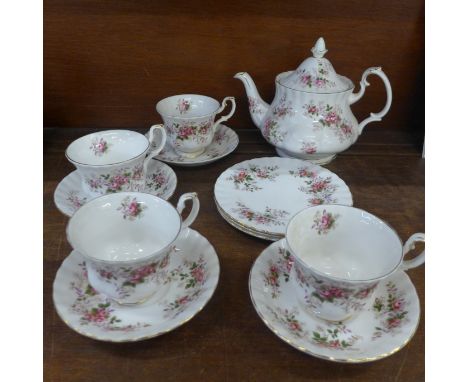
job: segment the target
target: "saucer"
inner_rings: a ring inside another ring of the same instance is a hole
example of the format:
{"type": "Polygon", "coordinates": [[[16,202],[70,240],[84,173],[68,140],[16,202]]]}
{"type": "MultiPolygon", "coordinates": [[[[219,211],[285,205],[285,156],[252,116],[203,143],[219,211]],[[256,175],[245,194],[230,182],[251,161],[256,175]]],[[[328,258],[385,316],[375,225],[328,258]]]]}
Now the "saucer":
{"type": "Polygon", "coordinates": [[[271,235],[253,230],[239,223],[232,219],[226,214],[224,212],[219,206],[215,199],[215,204],[217,208],[218,212],[230,225],[247,234],[252,236],[266,240],[272,241],[276,241],[280,240],[284,237],[280,235],[271,235]]]}
{"type": "Polygon", "coordinates": [[[175,243],[176,253],[171,256],[166,278],[160,290],[148,300],[140,305],[128,306],[120,305],[94,290],[88,283],[84,257],[74,250],[63,262],[57,273],[53,286],[53,298],[57,313],[70,328],[82,335],[98,340],[112,342],[130,342],[143,340],[158,336],[173,330],[193,318],[207,303],[215,291],[218,282],[220,269],[217,254],[207,239],[192,229],[186,229],[175,243]]]}
{"type": "Polygon", "coordinates": [[[276,240],[284,237],[287,224],[290,218],[303,209],[312,205],[331,204],[353,205],[352,196],[347,185],[333,172],[304,160],[273,157],[251,159],[237,164],[224,171],[217,179],[214,192],[218,209],[223,217],[231,224],[235,223],[237,228],[248,234],[256,233],[258,237],[276,240]]]}
{"type": "MultiPolygon", "coordinates": [[[[77,169],[64,178],[57,187],[54,194],[54,200],[57,207],[62,213],[70,217],[76,210],[84,204],[98,197],[90,194],[83,190],[80,176],[77,169]]],[[[150,193],[163,199],[168,200],[173,194],[176,188],[177,182],[177,178],[175,173],[168,165],[156,160],[151,160],[148,166],[148,171],[145,188],[144,192],[150,193]]]]}
{"type": "Polygon", "coordinates": [[[293,261],[289,252],[285,251],[281,241],[272,244],[262,252],[252,267],[249,279],[249,290],[254,307],[262,320],[277,336],[292,346],[301,351],[316,357],[336,362],[351,363],[359,363],[379,360],[397,352],[408,343],[415,333],[418,326],[420,314],[419,300],[414,286],[405,272],[399,271],[380,283],[374,293],[372,304],[362,313],[343,322],[333,323],[322,320],[305,310],[297,299],[290,275],[293,261]]]}
{"type": "Polygon", "coordinates": [[[166,143],[164,149],[155,157],[159,160],[175,165],[189,167],[206,165],[218,160],[232,153],[236,148],[239,142],[238,135],[230,128],[222,124],[220,124],[218,129],[214,136],[212,143],[210,144],[202,154],[194,158],[188,158],[176,153],[168,141],[166,143]]]}

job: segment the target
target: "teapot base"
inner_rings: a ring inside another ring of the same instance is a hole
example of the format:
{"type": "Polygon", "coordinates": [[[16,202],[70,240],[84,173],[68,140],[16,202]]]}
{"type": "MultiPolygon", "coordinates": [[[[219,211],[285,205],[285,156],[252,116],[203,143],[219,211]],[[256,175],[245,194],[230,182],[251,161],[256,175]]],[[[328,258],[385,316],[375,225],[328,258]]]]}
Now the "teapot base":
{"type": "Polygon", "coordinates": [[[292,153],[286,150],[276,148],[276,152],[280,157],[300,159],[307,160],[313,163],[318,165],[322,165],[330,163],[336,156],[336,154],[329,155],[315,154],[300,154],[292,153]]]}

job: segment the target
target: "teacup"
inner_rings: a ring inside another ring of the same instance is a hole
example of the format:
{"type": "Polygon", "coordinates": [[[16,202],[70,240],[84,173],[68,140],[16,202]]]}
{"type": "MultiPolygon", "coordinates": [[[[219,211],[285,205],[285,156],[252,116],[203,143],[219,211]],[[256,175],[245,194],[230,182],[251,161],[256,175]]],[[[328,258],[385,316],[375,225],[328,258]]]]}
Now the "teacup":
{"type": "Polygon", "coordinates": [[[163,125],[155,125],[150,128],[149,139],[137,132],[126,130],[109,130],[86,135],[72,142],[66,149],[66,157],[77,169],[81,177],[83,190],[91,195],[95,196],[124,191],[139,191],[144,189],[147,167],[151,159],[161,151],[166,141],[166,134],[163,125]],[[152,146],[156,147],[146,157],[152,146]],[[155,131],[159,136],[155,143],[155,131]]]}
{"type": "Polygon", "coordinates": [[[403,260],[404,256],[413,248],[415,242],[424,241],[424,233],[413,234],[404,245],[394,229],[377,217],[361,209],[339,205],[321,205],[308,208],[295,215],[288,224],[286,234],[286,244],[294,259],[293,280],[300,303],[317,316],[328,321],[343,321],[360,312],[367,307],[379,282],[383,282],[391,275],[399,270],[407,270],[421,265],[425,259],[424,251],[411,260],[403,260]]]}
{"type": "Polygon", "coordinates": [[[170,144],[179,155],[190,158],[194,158],[202,154],[206,148],[211,144],[215,133],[220,123],[228,120],[234,113],[236,106],[234,97],[225,97],[221,106],[217,100],[207,96],[191,94],[184,94],[169,97],[157,102],[156,109],[161,116],[164,122],[170,144]],[[228,100],[232,103],[232,108],[229,114],[214,121],[216,114],[222,112],[226,106],[228,100]]]}
{"type": "Polygon", "coordinates": [[[67,237],[72,247],[84,256],[89,284],[98,292],[106,295],[121,304],[136,304],[144,301],[158,291],[167,281],[170,259],[175,250],[174,242],[195,219],[199,210],[199,201],[196,193],[186,193],[181,196],[176,208],[166,201],[151,194],[136,192],[122,192],[99,197],[89,202],[76,211],[69,221],[67,228],[67,237]],[[191,212],[186,219],[182,221],[181,214],[187,200],[192,200],[191,212]]]}

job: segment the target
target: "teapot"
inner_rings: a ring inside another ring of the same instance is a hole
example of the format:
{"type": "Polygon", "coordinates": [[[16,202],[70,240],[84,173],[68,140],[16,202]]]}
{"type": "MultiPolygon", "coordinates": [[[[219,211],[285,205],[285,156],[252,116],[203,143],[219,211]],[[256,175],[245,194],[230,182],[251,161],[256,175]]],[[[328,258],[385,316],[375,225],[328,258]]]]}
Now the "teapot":
{"type": "Polygon", "coordinates": [[[348,149],[357,139],[367,124],[374,121],[380,121],[389,111],[392,100],[392,92],[389,80],[380,67],[372,67],[365,70],[360,81],[360,90],[353,94],[354,86],[352,81],[345,77],[337,74],[330,62],[324,56],[327,51],[324,39],[320,37],[311,51],[313,55],[305,60],[296,70],[280,73],[276,78],[276,93],[271,105],[262,100],[252,79],[247,72],[239,72],[233,77],[243,81],[248,98],[249,110],[254,123],[261,131],[264,138],[275,147],[279,156],[305,159],[317,164],[325,164],[333,160],[336,154],[348,149]],[[360,100],[369,84],[366,79],[370,74],[377,75],[384,82],[387,98],[384,108],[379,113],[371,113],[369,117],[359,123],[352,113],[350,106],[360,100]]]}

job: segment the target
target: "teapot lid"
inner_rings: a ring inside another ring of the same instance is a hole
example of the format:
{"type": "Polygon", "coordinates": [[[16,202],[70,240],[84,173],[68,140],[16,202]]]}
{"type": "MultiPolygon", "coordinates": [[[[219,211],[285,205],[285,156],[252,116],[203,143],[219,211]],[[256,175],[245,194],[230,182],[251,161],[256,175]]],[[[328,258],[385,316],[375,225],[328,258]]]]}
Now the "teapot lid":
{"type": "Polygon", "coordinates": [[[333,93],[345,91],[353,88],[353,83],[345,77],[338,75],[335,71],[329,60],[323,57],[327,51],[324,39],[320,37],[313,48],[311,49],[313,56],[308,58],[294,71],[279,80],[279,84],[296,90],[317,93],[333,93]]]}

